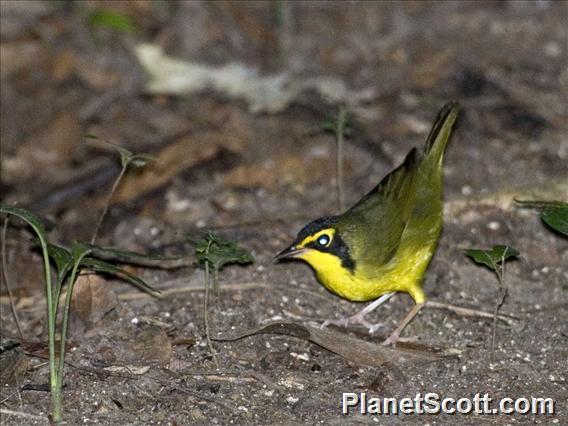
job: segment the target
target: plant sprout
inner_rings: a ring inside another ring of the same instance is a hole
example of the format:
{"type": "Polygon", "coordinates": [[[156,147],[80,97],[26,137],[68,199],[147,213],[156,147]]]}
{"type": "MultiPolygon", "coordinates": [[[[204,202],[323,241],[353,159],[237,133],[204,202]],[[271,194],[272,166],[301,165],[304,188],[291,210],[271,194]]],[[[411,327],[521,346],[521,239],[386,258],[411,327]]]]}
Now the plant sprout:
{"type": "Polygon", "coordinates": [[[477,249],[468,249],[464,251],[466,255],[475,261],[476,263],[481,264],[493,270],[497,277],[499,284],[499,288],[502,296],[496,302],[493,315],[492,338],[492,358],[494,358],[495,343],[496,335],[496,325],[498,312],[504,303],[507,293],[507,289],[505,281],[505,264],[507,260],[519,257],[519,252],[515,249],[506,245],[495,245],[491,250],[477,249]]]}

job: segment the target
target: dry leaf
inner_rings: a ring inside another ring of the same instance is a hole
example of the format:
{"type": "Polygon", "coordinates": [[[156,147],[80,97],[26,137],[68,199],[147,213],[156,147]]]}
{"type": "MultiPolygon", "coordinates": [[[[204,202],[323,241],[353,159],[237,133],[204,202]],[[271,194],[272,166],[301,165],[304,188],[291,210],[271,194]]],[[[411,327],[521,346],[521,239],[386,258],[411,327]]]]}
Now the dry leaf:
{"type": "Polygon", "coordinates": [[[219,336],[212,340],[221,341],[235,341],[247,337],[259,334],[275,334],[288,335],[309,341],[339,355],[355,364],[377,367],[387,366],[398,370],[397,365],[406,362],[415,362],[434,361],[445,357],[458,355],[459,351],[452,348],[442,351],[432,348],[413,346],[412,348],[386,347],[382,345],[356,338],[330,328],[321,329],[301,324],[289,322],[275,322],[253,329],[232,336],[219,336]]]}
{"type": "Polygon", "coordinates": [[[75,284],[71,304],[71,310],[72,314],[79,318],[86,328],[90,328],[98,322],[104,315],[115,307],[117,303],[116,295],[108,282],[99,275],[93,274],[81,274],[78,278],[75,284]]]}
{"type": "Polygon", "coordinates": [[[132,347],[132,351],[136,353],[136,359],[147,362],[157,362],[161,364],[169,364],[172,350],[172,345],[170,339],[165,331],[157,327],[146,327],[136,336],[136,341],[132,347]]]}
{"type": "Polygon", "coordinates": [[[203,63],[187,61],[166,55],[161,46],[147,43],[137,45],[133,50],[138,60],[150,77],[146,87],[147,92],[156,95],[162,94],[183,96],[210,90],[218,92],[229,98],[245,100],[253,113],[267,112],[276,113],[284,110],[305,92],[313,90],[333,104],[345,103],[353,107],[376,94],[371,90],[351,91],[343,80],[333,77],[322,76],[302,78],[293,78],[287,73],[260,75],[258,70],[241,63],[230,62],[220,66],[211,66],[203,63]]]}

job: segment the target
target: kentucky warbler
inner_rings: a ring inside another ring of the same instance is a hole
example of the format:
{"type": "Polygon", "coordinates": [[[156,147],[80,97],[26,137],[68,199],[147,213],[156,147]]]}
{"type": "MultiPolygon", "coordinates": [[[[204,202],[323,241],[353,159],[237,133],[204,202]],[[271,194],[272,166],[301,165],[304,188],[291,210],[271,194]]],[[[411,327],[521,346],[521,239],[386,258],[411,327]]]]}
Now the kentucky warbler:
{"type": "Polygon", "coordinates": [[[422,283],[426,270],[435,251],[442,227],[442,169],[444,152],[458,113],[457,103],[448,103],[441,109],[421,153],[413,148],[400,166],[383,178],[379,184],[352,207],[340,215],[319,218],[306,225],[298,234],[296,240],[287,248],[277,255],[275,259],[296,258],[307,262],[314,270],[319,281],[329,290],[350,301],[375,301],[353,316],[339,320],[329,320],[323,323],[322,327],[328,324],[345,325],[352,323],[359,323],[369,328],[372,334],[378,327],[365,321],[365,315],[387,300],[396,292],[407,292],[416,304],[384,343],[394,344],[403,330],[425,304],[426,298],[422,288],[422,283]]]}

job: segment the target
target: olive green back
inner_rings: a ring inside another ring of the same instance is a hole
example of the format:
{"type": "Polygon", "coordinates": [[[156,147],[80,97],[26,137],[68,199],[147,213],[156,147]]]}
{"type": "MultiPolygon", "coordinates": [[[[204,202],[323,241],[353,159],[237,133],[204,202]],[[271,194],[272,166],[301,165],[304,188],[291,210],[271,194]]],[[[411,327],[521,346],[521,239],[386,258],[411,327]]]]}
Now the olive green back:
{"type": "Polygon", "coordinates": [[[342,236],[353,251],[352,255],[361,264],[355,266],[366,270],[370,265],[378,266],[388,263],[401,247],[418,248],[428,244],[435,244],[440,233],[442,216],[442,165],[443,155],[458,113],[458,106],[453,103],[448,103],[440,111],[421,153],[417,153],[416,149],[411,150],[404,161],[398,168],[383,178],[379,184],[350,209],[340,216],[337,227],[342,236]]]}

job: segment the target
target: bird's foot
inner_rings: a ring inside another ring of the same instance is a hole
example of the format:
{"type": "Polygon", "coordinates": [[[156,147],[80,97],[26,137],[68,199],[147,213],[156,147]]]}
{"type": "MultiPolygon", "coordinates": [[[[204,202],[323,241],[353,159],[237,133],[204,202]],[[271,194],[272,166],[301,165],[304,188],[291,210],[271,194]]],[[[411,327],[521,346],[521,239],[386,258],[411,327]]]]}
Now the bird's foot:
{"type": "Polygon", "coordinates": [[[384,346],[395,346],[397,341],[398,341],[401,333],[412,320],[425,305],[425,303],[417,303],[399,325],[392,333],[383,343],[384,346]]]}
{"type": "Polygon", "coordinates": [[[396,292],[391,292],[383,295],[368,305],[360,311],[353,315],[348,317],[337,320],[327,320],[323,322],[320,328],[322,329],[330,324],[343,327],[354,324],[359,324],[367,328],[371,334],[384,325],[380,323],[376,324],[372,324],[368,322],[364,317],[371,312],[391,298],[396,292]]]}
{"type": "Polygon", "coordinates": [[[382,342],[382,345],[385,346],[395,346],[397,341],[398,341],[400,336],[400,332],[397,330],[395,330],[389,337],[382,342]]]}
{"type": "Polygon", "coordinates": [[[325,321],[321,324],[320,329],[327,327],[329,325],[333,325],[341,327],[346,327],[352,325],[360,325],[368,329],[371,334],[373,333],[383,325],[382,323],[375,324],[371,324],[365,319],[365,315],[360,312],[356,314],[348,317],[337,319],[329,319],[325,321]]]}

